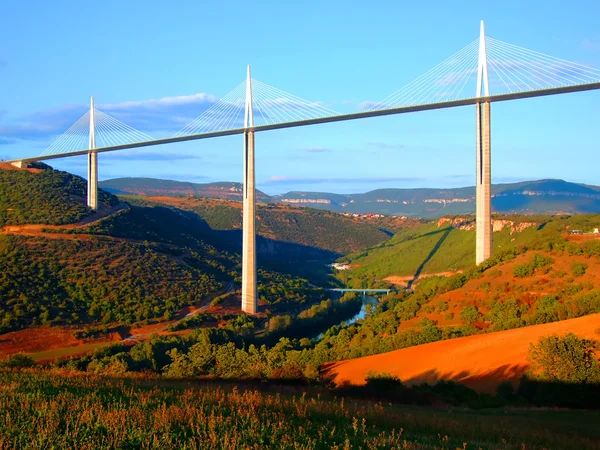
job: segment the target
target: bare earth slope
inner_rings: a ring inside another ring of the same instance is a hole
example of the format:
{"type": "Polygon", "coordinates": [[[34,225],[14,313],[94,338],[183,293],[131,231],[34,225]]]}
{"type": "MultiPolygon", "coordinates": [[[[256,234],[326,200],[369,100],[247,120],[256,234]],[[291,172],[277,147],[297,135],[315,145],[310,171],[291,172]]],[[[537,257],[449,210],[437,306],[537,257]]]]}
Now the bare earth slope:
{"type": "Polygon", "coordinates": [[[509,381],[516,385],[528,366],[527,357],[530,344],[538,341],[540,337],[555,334],[564,335],[572,332],[581,337],[591,339],[599,339],[600,313],[579,318],[486,334],[448,340],[417,346],[377,355],[326,364],[323,368],[324,375],[338,385],[347,384],[363,384],[369,371],[389,373],[398,377],[407,385],[418,384],[423,382],[434,383],[442,379],[456,381],[482,392],[494,392],[500,382],[509,381]]]}

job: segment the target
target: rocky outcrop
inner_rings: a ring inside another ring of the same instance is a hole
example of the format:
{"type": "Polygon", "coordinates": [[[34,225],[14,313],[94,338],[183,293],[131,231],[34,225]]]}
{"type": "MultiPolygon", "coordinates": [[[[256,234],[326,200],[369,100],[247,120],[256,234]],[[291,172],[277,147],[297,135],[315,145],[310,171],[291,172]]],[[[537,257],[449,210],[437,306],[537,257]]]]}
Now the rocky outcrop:
{"type": "MultiPolygon", "coordinates": [[[[526,229],[534,226],[536,227],[540,224],[533,222],[523,222],[515,223],[514,221],[497,219],[492,219],[492,226],[493,232],[501,232],[506,228],[510,228],[510,234],[520,233],[526,229]]],[[[438,228],[449,225],[456,229],[466,231],[475,230],[475,219],[468,217],[457,217],[453,218],[443,217],[438,220],[437,225],[438,228]]]]}

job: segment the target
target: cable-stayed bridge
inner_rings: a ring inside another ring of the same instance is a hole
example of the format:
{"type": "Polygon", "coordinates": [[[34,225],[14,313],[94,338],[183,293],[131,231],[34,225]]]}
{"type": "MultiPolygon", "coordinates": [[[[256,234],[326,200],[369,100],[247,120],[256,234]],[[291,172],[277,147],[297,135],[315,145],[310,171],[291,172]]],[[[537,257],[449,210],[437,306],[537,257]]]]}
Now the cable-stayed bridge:
{"type": "Polygon", "coordinates": [[[253,314],[257,309],[255,239],[255,188],[254,133],[270,130],[361,119],[365,118],[471,105],[476,105],[476,261],[478,265],[492,255],[491,205],[491,103],[496,102],[600,89],[600,69],[548,55],[486,36],[482,21],[479,37],[421,76],[379,102],[374,102],[365,110],[342,114],[319,102],[309,101],[252,78],[249,67],[246,79],[174,135],[166,138],[155,139],[96,108],[92,99],[90,109],[41,154],[10,162],[20,167],[32,162],[86,154],[88,158],[88,207],[97,210],[98,153],[239,134],[244,134],[244,215],[242,287],[242,309],[253,314]]]}

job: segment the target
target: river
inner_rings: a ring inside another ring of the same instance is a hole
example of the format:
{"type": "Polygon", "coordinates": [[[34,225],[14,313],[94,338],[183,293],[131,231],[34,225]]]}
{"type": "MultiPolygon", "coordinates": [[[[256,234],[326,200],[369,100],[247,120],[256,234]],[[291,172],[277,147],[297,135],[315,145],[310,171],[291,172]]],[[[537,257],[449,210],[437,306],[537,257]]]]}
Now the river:
{"type": "MultiPolygon", "coordinates": [[[[364,296],[362,298],[362,305],[360,310],[357,314],[352,317],[345,319],[341,321],[335,325],[339,325],[342,323],[349,325],[354,323],[364,318],[367,312],[366,310],[368,304],[374,307],[380,302],[376,297],[364,296]]],[[[324,333],[323,331],[316,336],[317,339],[321,339],[324,333]]]]}

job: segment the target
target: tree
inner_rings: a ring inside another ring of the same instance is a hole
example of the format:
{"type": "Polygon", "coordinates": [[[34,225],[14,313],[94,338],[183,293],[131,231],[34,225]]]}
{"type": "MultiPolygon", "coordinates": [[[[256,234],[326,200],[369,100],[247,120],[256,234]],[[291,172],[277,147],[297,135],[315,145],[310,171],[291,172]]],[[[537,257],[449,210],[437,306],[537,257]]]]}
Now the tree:
{"type": "Polygon", "coordinates": [[[460,319],[467,323],[467,324],[471,324],[478,320],[480,316],[479,312],[476,306],[469,305],[462,309],[460,313],[460,319]]]}
{"type": "Polygon", "coordinates": [[[530,344],[529,359],[531,366],[530,371],[532,377],[541,381],[572,383],[600,383],[600,364],[595,354],[600,347],[597,341],[580,338],[571,333],[565,336],[553,335],[541,338],[537,345],[530,344]]]}
{"type": "Polygon", "coordinates": [[[24,354],[20,353],[15,353],[17,354],[10,355],[6,358],[0,361],[0,368],[22,368],[31,367],[36,365],[35,361],[30,357],[24,354]]]}
{"type": "Polygon", "coordinates": [[[576,277],[583,276],[586,272],[588,265],[584,263],[576,262],[574,263],[573,263],[571,267],[573,275],[576,277]]]}

